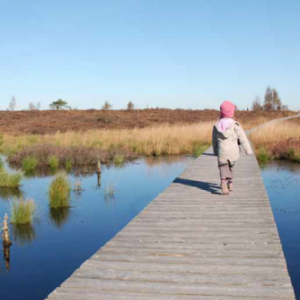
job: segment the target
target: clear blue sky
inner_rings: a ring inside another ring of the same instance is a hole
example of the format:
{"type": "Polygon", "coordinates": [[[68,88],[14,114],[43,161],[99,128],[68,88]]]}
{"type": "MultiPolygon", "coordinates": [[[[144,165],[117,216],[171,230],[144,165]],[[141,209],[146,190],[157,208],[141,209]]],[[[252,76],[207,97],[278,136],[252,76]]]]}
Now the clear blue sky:
{"type": "Polygon", "coordinates": [[[140,108],[150,107],[191,108],[217,108],[223,99],[230,99],[241,108],[250,107],[255,95],[263,96],[267,85],[277,88],[282,99],[291,109],[300,109],[300,0],[294,0],[154,0],[0,0],[0,109],[6,109],[12,94],[16,97],[19,109],[26,109],[30,101],[41,103],[43,109],[48,108],[49,103],[60,98],[68,101],[71,106],[79,108],[100,108],[105,100],[109,100],[115,108],[123,108],[130,99],[140,108]]]}

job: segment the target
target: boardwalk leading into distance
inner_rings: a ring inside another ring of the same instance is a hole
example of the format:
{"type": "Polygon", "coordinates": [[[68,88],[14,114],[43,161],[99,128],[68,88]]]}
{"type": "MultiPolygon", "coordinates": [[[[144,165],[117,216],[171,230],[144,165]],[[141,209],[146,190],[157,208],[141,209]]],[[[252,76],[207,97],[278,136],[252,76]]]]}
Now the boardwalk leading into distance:
{"type": "Polygon", "coordinates": [[[219,177],[216,159],[209,150],[189,165],[183,174],[179,177],[119,233],[93,256],[89,259],[68,279],[46,299],[53,300],[158,300],[162,299],[175,300],[255,300],[295,299],[272,210],[262,181],[259,167],[255,157],[242,155],[235,169],[235,191],[229,196],[221,196],[219,177]]]}

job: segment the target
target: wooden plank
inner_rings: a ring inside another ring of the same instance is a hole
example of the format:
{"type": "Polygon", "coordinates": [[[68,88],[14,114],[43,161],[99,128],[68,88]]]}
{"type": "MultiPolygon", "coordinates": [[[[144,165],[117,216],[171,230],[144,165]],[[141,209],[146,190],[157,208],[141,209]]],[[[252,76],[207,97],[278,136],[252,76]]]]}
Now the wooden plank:
{"type": "Polygon", "coordinates": [[[184,172],[120,232],[94,255],[84,263],[78,270],[47,298],[54,300],[74,300],[78,299],[101,300],[167,300],[237,300],[295,299],[272,210],[261,178],[259,166],[254,156],[242,156],[235,168],[235,190],[228,196],[221,196],[220,191],[216,158],[211,155],[211,148],[204,155],[190,164],[184,172]]]}

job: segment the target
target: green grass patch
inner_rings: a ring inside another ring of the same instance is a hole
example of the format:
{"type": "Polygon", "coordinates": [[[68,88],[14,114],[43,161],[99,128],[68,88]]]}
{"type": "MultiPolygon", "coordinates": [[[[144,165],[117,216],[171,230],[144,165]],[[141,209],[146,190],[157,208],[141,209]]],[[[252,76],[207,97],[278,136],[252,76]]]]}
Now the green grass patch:
{"type": "Polygon", "coordinates": [[[0,159],[0,171],[4,169],[4,163],[1,157],[0,159]]]}
{"type": "Polygon", "coordinates": [[[73,169],[72,168],[73,164],[71,159],[67,159],[65,162],[65,167],[68,173],[69,172],[73,169]]]}
{"type": "Polygon", "coordinates": [[[199,157],[207,150],[208,146],[209,145],[205,145],[197,144],[194,146],[194,155],[197,159],[199,157]]]}
{"type": "Polygon", "coordinates": [[[30,199],[25,201],[22,199],[18,200],[14,200],[11,205],[11,218],[10,216],[11,223],[16,224],[30,224],[32,223],[36,208],[34,200],[30,199]]]}
{"type": "Polygon", "coordinates": [[[20,187],[20,183],[22,179],[22,174],[20,173],[9,173],[5,170],[3,169],[1,170],[0,171],[0,188],[18,188],[20,187]]]}
{"type": "Polygon", "coordinates": [[[49,197],[50,207],[53,208],[62,208],[69,207],[70,205],[70,191],[71,189],[69,181],[66,175],[62,173],[60,173],[55,177],[50,186],[49,191],[49,197]]]}
{"type": "Polygon", "coordinates": [[[38,164],[38,162],[37,158],[33,157],[27,157],[23,159],[22,164],[22,169],[25,173],[26,174],[30,174],[34,172],[38,164]]]}
{"type": "Polygon", "coordinates": [[[59,161],[56,156],[50,156],[48,162],[49,167],[53,170],[56,170],[59,166],[59,161]]]}
{"type": "Polygon", "coordinates": [[[259,149],[257,153],[257,158],[259,161],[259,162],[263,163],[267,163],[271,158],[271,157],[267,149],[263,147],[259,149]]]}
{"type": "Polygon", "coordinates": [[[118,165],[123,164],[125,159],[124,160],[124,156],[119,154],[117,155],[115,155],[113,159],[113,162],[118,165]]]}

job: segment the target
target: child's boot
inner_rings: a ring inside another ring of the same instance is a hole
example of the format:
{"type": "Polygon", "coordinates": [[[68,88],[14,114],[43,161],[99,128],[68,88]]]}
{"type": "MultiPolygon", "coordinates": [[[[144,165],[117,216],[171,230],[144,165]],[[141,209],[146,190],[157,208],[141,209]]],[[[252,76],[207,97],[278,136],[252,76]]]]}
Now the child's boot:
{"type": "Polygon", "coordinates": [[[234,181],[230,180],[228,182],[228,189],[229,191],[233,191],[233,182],[234,181]]]}
{"type": "Polygon", "coordinates": [[[228,195],[229,193],[228,186],[226,180],[222,180],[221,183],[222,195],[228,195]]]}

